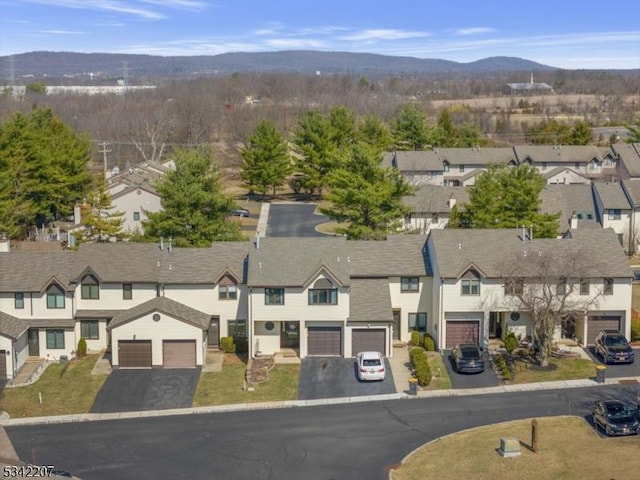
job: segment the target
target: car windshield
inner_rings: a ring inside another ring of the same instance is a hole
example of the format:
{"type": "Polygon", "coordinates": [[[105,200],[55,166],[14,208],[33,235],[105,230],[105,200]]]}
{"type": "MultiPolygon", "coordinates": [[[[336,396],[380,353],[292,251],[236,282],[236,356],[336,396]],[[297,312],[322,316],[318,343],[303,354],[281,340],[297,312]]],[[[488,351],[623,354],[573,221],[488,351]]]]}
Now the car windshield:
{"type": "Polygon", "coordinates": [[[379,359],[363,359],[363,366],[367,366],[372,367],[381,365],[381,363],[379,359]]]}
{"type": "Polygon", "coordinates": [[[607,336],[605,340],[605,344],[608,346],[615,347],[626,347],[627,343],[626,339],[622,336],[607,336]]]}
{"type": "Polygon", "coordinates": [[[477,348],[473,347],[462,347],[460,350],[460,354],[462,358],[467,359],[476,359],[480,358],[479,351],[477,348]]]}
{"type": "Polygon", "coordinates": [[[627,405],[621,404],[611,404],[607,406],[607,416],[612,419],[625,419],[629,418],[633,416],[637,413],[636,409],[627,405]]]}

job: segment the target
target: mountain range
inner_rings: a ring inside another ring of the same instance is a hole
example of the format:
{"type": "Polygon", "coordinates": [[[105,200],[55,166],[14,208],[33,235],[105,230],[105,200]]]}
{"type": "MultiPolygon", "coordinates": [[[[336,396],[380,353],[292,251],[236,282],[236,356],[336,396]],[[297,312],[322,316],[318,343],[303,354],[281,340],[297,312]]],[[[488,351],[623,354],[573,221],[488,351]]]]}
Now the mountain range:
{"type": "Polygon", "coordinates": [[[1,78],[44,77],[75,77],[88,75],[107,78],[120,77],[183,77],[225,75],[237,72],[273,72],[311,74],[351,74],[374,75],[397,74],[481,73],[552,71],[555,67],[516,57],[490,57],[467,63],[463,63],[441,59],[425,59],[364,53],[308,51],[287,51],[244,53],[240,52],[206,56],[159,56],[131,54],[53,52],[40,51],[0,57],[1,78]]]}

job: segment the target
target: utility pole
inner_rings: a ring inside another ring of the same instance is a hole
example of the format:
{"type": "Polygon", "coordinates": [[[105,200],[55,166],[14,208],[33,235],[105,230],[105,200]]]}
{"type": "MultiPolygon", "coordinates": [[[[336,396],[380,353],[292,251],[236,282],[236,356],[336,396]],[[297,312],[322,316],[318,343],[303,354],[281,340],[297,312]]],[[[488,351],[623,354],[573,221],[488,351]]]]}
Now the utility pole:
{"type": "Polygon", "coordinates": [[[111,150],[106,147],[111,144],[106,142],[102,142],[98,144],[98,145],[103,148],[98,152],[103,154],[103,171],[105,182],[107,179],[108,164],[107,157],[107,153],[111,153],[111,150]]]}

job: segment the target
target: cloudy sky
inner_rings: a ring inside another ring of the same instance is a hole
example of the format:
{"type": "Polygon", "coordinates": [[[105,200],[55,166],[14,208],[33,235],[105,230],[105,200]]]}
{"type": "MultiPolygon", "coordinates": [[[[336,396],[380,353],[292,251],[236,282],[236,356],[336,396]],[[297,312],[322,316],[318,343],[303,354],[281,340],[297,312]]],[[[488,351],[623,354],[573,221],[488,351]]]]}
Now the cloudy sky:
{"type": "Polygon", "coordinates": [[[0,56],[36,51],[56,51],[151,54],[156,55],[213,55],[228,52],[307,50],[363,52],[469,62],[491,56],[517,56],[560,68],[640,68],[640,9],[638,0],[618,0],[610,3],[593,0],[533,0],[365,0],[220,0],[210,1],[188,0],[0,0],[0,56]]]}

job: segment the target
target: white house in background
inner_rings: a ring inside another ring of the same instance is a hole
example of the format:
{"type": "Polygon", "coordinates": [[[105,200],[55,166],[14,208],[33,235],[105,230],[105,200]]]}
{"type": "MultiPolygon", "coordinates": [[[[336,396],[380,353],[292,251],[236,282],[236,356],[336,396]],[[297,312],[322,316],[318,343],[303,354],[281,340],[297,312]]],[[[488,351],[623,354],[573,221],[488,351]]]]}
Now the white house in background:
{"type": "Polygon", "coordinates": [[[547,179],[547,183],[589,183],[594,179],[601,179],[603,175],[603,157],[602,150],[597,146],[551,145],[519,145],[513,147],[518,164],[526,163],[537,168],[547,179]]]}
{"type": "Polygon", "coordinates": [[[632,207],[624,191],[621,183],[600,183],[598,182],[593,184],[593,190],[597,217],[603,228],[610,228],[614,230],[617,235],[621,246],[627,251],[629,247],[629,235],[633,220],[632,217],[632,207]]]}
{"type": "Polygon", "coordinates": [[[451,217],[451,212],[454,206],[468,203],[469,199],[468,188],[460,186],[446,186],[424,185],[419,187],[413,195],[403,197],[402,202],[411,207],[411,212],[404,218],[403,227],[405,232],[417,232],[425,234],[432,229],[439,229],[446,228],[451,217]]]}
{"type": "Polygon", "coordinates": [[[444,184],[444,167],[441,161],[433,150],[426,150],[424,151],[402,151],[386,152],[383,156],[381,163],[382,167],[391,167],[398,170],[410,184],[415,186],[426,185],[438,185],[440,186],[444,184]]]}
{"type": "Polygon", "coordinates": [[[475,184],[476,177],[493,165],[498,166],[503,166],[508,165],[513,166],[517,165],[517,159],[515,154],[513,148],[501,147],[486,148],[476,147],[471,148],[436,148],[434,151],[439,161],[442,163],[444,172],[443,181],[443,186],[470,186],[475,184]]]}
{"type": "Polygon", "coordinates": [[[143,233],[142,222],[148,220],[148,213],[153,213],[161,210],[161,198],[152,186],[146,184],[136,186],[128,186],[111,195],[112,201],[113,211],[122,212],[124,221],[122,227],[122,231],[129,233],[138,232],[143,233]]]}
{"type": "MultiPolygon", "coordinates": [[[[531,324],[529,312],[519,310],[514,297],[505,285],[504,270],[507,261],[512,269],[517,258],[559,258],[579,252],[580,266],[585,277],[576,279],[574,267],[567,265],[566,279],[580,285],[575,294],[597,299],[574,323],[558,324],[556,331],[557,341],[563,336],[574,337],[584,345],[592,345],[597,332],[602,328],[620,329],[628,338],[631,325],[631,269],[613,231],[609,229],[572,229],[564,239],[529,239],[519,230],[444,229],[431,231],[427,242],[428,254],[431,261],[433,284],[431,299],[433,324],[428,330],[437,340],[439,347],[450,348],[457,343],[474,342],[486,347],[489,339],[508,327],[523,338],[531,334],[531,324]]],[[[522,285],[538,280],[527,276],[528,269],[522,269],[522,285]]],[[[564,278],[565,272],[557,271],[558,278],[564,278]]]]}

